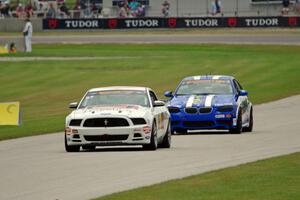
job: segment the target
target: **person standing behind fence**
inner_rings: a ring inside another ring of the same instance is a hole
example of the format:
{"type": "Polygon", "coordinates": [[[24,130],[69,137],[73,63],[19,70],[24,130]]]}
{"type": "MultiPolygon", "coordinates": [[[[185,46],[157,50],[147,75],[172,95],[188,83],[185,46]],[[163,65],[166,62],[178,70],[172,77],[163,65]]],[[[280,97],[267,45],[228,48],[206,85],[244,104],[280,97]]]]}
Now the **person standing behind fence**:
{"type": "Polygon", "coordinates": [[[23,32],[25,44],[25,52],[30,52],[32,51],[32,47],[31,43],[33,28],[32,24],[30,20],[30,18],[28,18],[24,21],[26,21],[25,28],[24,26],[23,32]]]}
{"type": "Polygon", "coordinates": [[[162,3],[162,13],[164,17],[169,17],[170,15],[170,3],[166,0],[162,3]]]}
{"type": "Polygon", "coordinates": [[[282,0],[282,4],[283,6],[282,11],[282,15],[288,15],[289,11],[290,0],[282,0]]]}
{"type": "Polygon", "coordinates": [[[223,13],[222,12],[222,5],[220,0],[216,0],[212,1],[212,15],[215,15],[223,13]]]}

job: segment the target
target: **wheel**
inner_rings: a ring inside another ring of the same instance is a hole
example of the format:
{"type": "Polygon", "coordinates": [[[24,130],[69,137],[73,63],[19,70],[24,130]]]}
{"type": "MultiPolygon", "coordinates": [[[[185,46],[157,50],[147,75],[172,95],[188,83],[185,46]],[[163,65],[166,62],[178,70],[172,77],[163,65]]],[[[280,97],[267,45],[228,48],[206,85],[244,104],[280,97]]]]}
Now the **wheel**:
{"type": "Polygon", "coordinates": [[[67,143],[66,134],[64,138],[65,148],[66,152],[79,152],[80,148],[80,146],[79,145],[73,146],[69,146],[67,143]]]}
{"type": "Polygon", "coordinates": [[[151,139],[150,144],[143,145],[143,148],[146,150],[156,150],[158,146],[157,132],[157,128],[155,120],[153,123],[151,134],[151,139]]]}
{"type": "Polygon", "coordinates": [[[85,150],[95,150],[96,146],[82,146],[82,149],[85,150]]]}
{"type": "Polygon", "coordinates": [[[249,126],[244,128],[243,131],[248,132],[252,132],[253,130],[253,108],[251,108],[250,115],[250,117],[249,126]]]}
{"type": "Polygon", "coordinates": [[[238,115],[237,121],[237,125],[236,128],[230,129],[229,132],[235,134],[241,134],[242,132],[242,114],[241,110],[239,110],[238,115]]]}
{"type": "Polygon", "coordinates": [[[164,137],[162,143],[161,142],[160,147],[165,148],[170,148],[171,146],[171,133],[170,129],[171,131],[170,122],[169,124],[164,137]]]}

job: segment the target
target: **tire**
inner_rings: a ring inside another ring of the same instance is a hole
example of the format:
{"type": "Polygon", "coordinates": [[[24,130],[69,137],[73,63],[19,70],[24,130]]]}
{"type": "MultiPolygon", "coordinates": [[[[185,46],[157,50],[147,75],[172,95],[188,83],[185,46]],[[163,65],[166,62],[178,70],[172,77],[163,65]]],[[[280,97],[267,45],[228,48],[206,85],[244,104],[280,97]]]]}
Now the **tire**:
{"type": "Polygon", "coordinates": [[[158,145],[157,132],[157,128],[155,120],[153,123],[151,134],[151,139],[150,144],[143,145],[143,148],[146,150],[151,150],[153,151],[157,149],[158,145]]]}
{"type": "Polygon", "coordinates": [[[170,148],[171,146],[171,134],[172,136],[171,131],[170,123],[169,121],[168,127],[166,131],[165,135],[161,144],[160,143],[160,147],[165,148],[170,148]]]}
{"type": "Polygon", "coordinates": [[[96,146],[82,146],[82,149],[85,150],[91,150],[89,151],[95,150],[96,146]]]}
{"type": "Polygon", "coordinates": [[[65,148],[66,152],[79,152],[80,148],[80,146],[79,145],[73,146],[69,146],[67,143],[66,134],[64,138],[65,148]]]}
{"type": "Polygon", "coordinates": [[[243,129],[242,126],[242,114],[241,110],[239,110],[238,115],[237,123],[237,127],[229,130],[229,133],[236,134],[241,134],[243,129]]]}
{"type": "Polygon", "coordinates": [[[251,108],[250,115],[250,117],[249,126],[244,128],[243,131],[248,132],[252,132],[253,130],[253,108],[251,108]]]}

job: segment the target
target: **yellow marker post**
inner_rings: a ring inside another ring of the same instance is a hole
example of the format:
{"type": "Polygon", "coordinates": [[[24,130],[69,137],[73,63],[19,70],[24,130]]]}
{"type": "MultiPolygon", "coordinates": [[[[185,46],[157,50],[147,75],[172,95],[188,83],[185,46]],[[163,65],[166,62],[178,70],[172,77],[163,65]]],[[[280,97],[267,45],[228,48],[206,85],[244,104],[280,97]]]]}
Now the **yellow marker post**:
{"type": "Polygon", "coordinates": [[[21,124],[20,107],[20,103],[18,102],[10,102],[6,103],[0,103],[0,125],[19,125],[21,124]]]}

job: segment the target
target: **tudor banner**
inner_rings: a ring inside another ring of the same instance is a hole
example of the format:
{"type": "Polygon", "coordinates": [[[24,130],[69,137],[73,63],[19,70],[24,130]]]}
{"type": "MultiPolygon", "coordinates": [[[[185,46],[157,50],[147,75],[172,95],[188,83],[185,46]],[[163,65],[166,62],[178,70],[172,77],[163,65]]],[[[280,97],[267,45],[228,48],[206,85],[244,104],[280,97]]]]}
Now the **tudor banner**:
{"type": "Polygon", "coordinates": [[[104,19],[43,19],[43,30],[68,29],[127,29],[150,28],[222,28],[226,27],[231,28],[237,27],[241,28],[246,27],[244,28],[251,27],[251,28],[258,27],[300,27],[300,17],[296,17],[292,16],[293,17],[222,17],[190,18],[157,18],[153,17],[145,18],[130,18],[120,19],[116,18],[104,19]]]}

